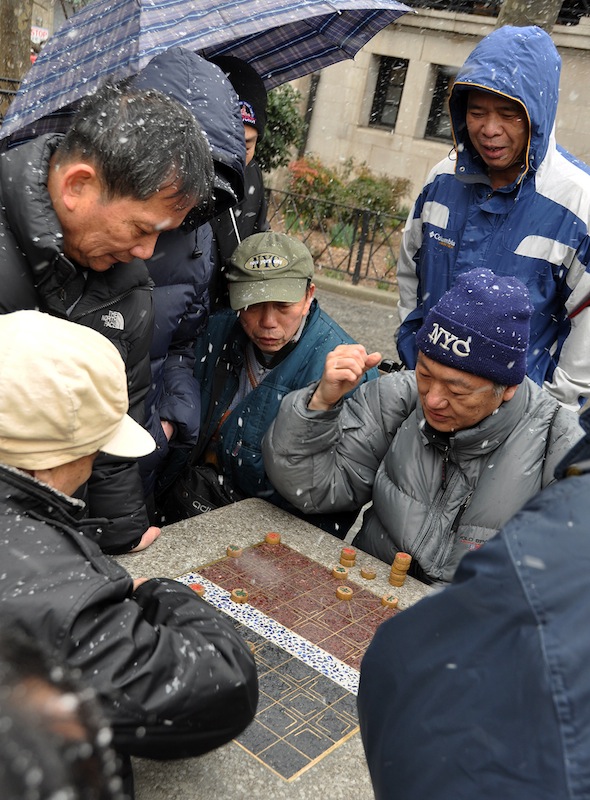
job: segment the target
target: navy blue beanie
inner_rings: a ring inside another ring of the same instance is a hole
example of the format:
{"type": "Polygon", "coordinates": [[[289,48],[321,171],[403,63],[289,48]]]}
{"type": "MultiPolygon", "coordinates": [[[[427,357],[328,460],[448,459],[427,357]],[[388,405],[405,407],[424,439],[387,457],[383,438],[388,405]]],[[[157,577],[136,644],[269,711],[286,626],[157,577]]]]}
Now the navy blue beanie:
{"type": "Polygon", "coordinates": [[[454,284],[431,309],[416,336],[417,348],[430,358],[440,363],[490,380],[501,385],[512,386],[521,383],[525,376],[530,324],[532,311],[527,288],[515,278],[496,275],[488,269],[479,268],[460,275],[454,284]]]}

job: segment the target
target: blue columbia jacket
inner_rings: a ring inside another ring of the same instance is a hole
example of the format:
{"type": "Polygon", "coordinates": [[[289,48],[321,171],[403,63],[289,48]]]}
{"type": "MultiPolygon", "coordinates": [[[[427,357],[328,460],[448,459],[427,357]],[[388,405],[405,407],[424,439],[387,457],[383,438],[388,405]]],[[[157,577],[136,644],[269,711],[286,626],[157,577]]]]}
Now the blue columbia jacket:
{"type": "Polygon", "coordinates": [[[537,384],[545,386],[559,401],[577,410],[590,393],[590,307],[576,314],[590,296],[590,177],[587,167],[555,144],[554,126],[557,107],[561,59],[548,34],[536,27],[517,28],[505,26],[485,37],[471,53],[458,75],[449,101],[455,150],[433,169],[414,206],[405,228],[398,268],[400,325],[396,341],[401,360],[412,369],[416,362],[415,335],[429,310],[452,285],[458,275],[476,267],[486,267],[498,274],[518,277],[528,288],[534,309],[527,373],[537,384]],[[529,123],[529,138],[521,173],[511,185],[492,191],[484,164],[470,143],[466,127],[467,96],[471,89],[494,91],[524,105],[529,123]]]}
{"type": "MultiPolygon", "coordinates": [[[[220,428],[216,453],[220,471],[237,491],[248,497],[260,497],[297,515],[298,511],[275,491],[265,472],[261,448],[262,438],[278,411],[282,398],[292,390],[304,387],[321,378],[326,357],[337,345],[354,343],[353,339],[319,307],[314,299],[309,312],[307,322],[298,343],[284,359],[268,373],[262,382],[245,397],[225,419],[220,428]]],[[[202,423],[206,422],[216,372],[221,369],[225,374],[221,396],[216,400],[215,409],[208,426],[203,432],[206,442],[211,439],[238,389],[239,376],[243,366],[248,339],[241,326],[234,311],[219,311],[210,317],[206,332],[197,342],[196,349],[195,374],[202,388],[202,423]]],[[[309,521],[343,538],[357,515],[351,513],[305,516],[309,521]]],[[[379,371],[372,369],[364,376],[364,380],[377,377],[379,371]]]]}
{"type": "Polygon", "coordinates": [[[585,634],[590,616],[590,537],[587,530],[590,513],[590,416],[588,412],[580,418],[587,435],[568,454],[556,471],[557,482],[535,496],[484,548],[463,557],[451,586],[425,599],[380,626],[362,661],[358,703],[362,737],[377,800],[587,800],[590,794],[590,638],[585,634]]]}

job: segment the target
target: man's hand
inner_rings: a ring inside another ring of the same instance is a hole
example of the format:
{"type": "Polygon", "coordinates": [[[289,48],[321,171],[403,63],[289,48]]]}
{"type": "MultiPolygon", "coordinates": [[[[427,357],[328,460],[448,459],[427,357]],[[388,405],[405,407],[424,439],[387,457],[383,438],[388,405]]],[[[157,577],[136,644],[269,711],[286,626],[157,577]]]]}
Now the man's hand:
{"type": "Polygon", "coordinates": [[[149,580],[150,579],[146,577],[142,577],[133,580],[133,591],[135,592],[141,585],[149,580]]]}
{"type": "Polygon", "coordinates": [[[322,377],[315,391],[308,404],[309,410],[330,410],[343,396],[357,387],[366,371],[379,364],[381,360],[381,354],[377,352],[368,354],[363,346],[359,344],[352,344],[348,345],[339,345],[327,356],[322,377]]]}
{"type": "Polygon", "coordinates": [[[139,552],[145,549],[153,543],[157,539],[161,532],[160,528],[151,525],[143,535],[138,545],[128,552],[134,553],[139,552]]]}
{"type": "Polygon", "coordinates": [[[160,419],[163,431],[165,436],[168,441],[173,437],[175,431],[175,427],[169,420],[160,419]]]}

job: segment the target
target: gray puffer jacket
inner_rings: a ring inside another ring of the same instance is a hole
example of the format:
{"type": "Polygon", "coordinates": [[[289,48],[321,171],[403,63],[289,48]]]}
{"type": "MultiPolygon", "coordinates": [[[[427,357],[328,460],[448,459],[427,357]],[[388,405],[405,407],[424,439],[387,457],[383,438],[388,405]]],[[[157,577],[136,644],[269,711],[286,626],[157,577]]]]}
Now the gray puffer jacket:
{"type": "Polygon", "coordinates": [[[417,564],[417,575],[431,581],[450,582],[462,555],[488,541],[529,498],[552,481],[556,464],[583,434],[577,415],[561,407],[553,398],[527,378],[513,398],[474,427],[445,436],[426,427],[413,370],[380,377],[359,387],[349,399],[324,413],[306,408],[316,385],[287,395],[262,444],[266,471],[275,488],[299,509],[313,514],[357,508],[373,500],[353,545],[391,564],[397,551],[409,552],[417,564]]]}

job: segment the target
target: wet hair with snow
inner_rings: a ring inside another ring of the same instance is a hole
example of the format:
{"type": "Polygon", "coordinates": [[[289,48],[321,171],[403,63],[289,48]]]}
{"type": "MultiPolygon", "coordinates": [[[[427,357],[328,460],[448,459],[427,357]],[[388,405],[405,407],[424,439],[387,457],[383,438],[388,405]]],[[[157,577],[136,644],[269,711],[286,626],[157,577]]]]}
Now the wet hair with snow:
{"type": "Polygon", "coordinates": [[[125,79],[117,83],[105,83],[97,92],[84,99],[55,154],[56,163],[69,163],[76,159],[91,163],[98,172],[103,184],[106,199],[123,198],[146,200],[162,189],[173,187],[180,207],[195,203],[202,208],[212,203],[213,165],[209,145],[193,115],[177,101],[153,89],[136,89],[125,79]]]}
{"type": "Polygon", "coordinates": [[[125,800],[122,782],[118,772],[118,759],[109,745],[111,733],[104,719],[93,691],[80,685],[74,673],[48,655],[21,629],[4,625],[0,629],[0,797],[4,800],[55,800],[62,797],[66,800],[125,800]]]}

